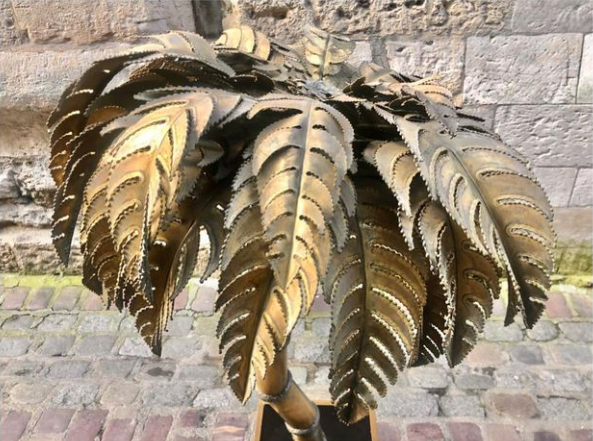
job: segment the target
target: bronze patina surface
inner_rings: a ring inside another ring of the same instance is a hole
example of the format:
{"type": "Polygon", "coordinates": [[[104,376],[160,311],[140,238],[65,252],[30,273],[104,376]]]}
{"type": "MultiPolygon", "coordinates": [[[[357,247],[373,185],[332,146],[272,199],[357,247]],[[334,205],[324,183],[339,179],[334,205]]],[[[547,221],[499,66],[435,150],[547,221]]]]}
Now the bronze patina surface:
{"type": "Polygon", "coordinates": [[[551,251],[554,245],[551,206],[524,158],[506,145],[477,118],[454,105],[452,94],[436,77],[418,78],[368,63],[356,68],[346,63],[355,43],[310,27],[299,45],[285,46],[248,27],[227,30],[214,45],[192,33],[176,32],[157,36],[132,51],[94,63],[64,94],[48,122],[51,133],[51,171],[58,188],[54,218],[54,243],[66,263],[76,223],[80,224],[85,286],[136,317],[137,330],[157,354],[173,302],[193,272],[200,247],[201,230],[209,235],[209,261],[203,279],[220,268],[218,335],[229,386],[243,403],[255,388],[285,421],[295,440],[322,440],[318,408],[294,385],[287,369],[285,348],[297,319],[308,312],[320,286],[332,309],[330,390],[339,420],[351,425],[364,418],[405,367],[432,362],[443,354],[452,365],[460,363],[474,345],[499,293],[499,278],[504,272],[508,280],[508,324],[518,312],[529,328],[541,317],[553,267],[551,251]]]}

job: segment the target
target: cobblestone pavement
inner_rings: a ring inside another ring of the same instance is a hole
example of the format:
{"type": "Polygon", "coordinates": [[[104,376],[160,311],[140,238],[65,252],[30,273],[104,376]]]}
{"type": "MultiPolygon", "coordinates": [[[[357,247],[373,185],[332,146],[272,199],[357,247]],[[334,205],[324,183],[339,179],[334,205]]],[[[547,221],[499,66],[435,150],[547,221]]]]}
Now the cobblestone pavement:
{"type": "MultiPolygon", "coordinates": [[[[1,441],[29,440],[34,441],[131,441],[239,441],[250,439],[257,402],[252,398],[245,408],[240,406],[221,380],[220,359],[214,332],[217,318],[212,309],[216,292],[213,280],[201,286],[194,280],[176,301],[176,312],[165,341],[162,359],[155,358],[135,333],[131,319],[115,311],[103,311],[99,298],[73,283],[79,278],[5,277],[0,309],[1,337],[2,416],[0,431],[1,441]]],[[[558,286],[551,292],[547,314],[533,331],[525,331],[520,325],[502,326],[503,305],[499,303],[479,345],[462,365],[450,370],[443,363],[407,371],[382,403],[378,413],[380,441],[528,441],[590,441],[592,437],[592,305],[590,292],[567,286],[558,286]]],[[[327,339],[329,324],[327,307],[319,301],[306,321],[298,323],[290,349],[293,377],[315,398],[327,398],[327,339]]]]}

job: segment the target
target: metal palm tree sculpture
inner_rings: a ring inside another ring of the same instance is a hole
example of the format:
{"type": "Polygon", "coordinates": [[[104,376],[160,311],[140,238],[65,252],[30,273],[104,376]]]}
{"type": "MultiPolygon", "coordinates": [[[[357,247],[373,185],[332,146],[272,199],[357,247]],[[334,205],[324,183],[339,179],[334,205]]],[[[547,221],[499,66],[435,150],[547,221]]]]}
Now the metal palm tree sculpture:
{"type": "Polygon", "coordinates": [[[460,362],[474,345],[499,293],[499,276],[508,277],[508,324],[519,311],[528,328],[542,315],[553,264],[552,211],[524,158],[483,125],[483,121],[453,106],[451,93],[434,78],[410,77],[370,63],[355,69],[346,63],[355,43],[310,27],[301,43],[286,47],[247,27],[226,30],[214,45],[191,33],[171,32],[127,53],[94,63],[65,93],[49,120],[52,148],[51,171],[58,186],[54,220],[54,243],[66,263],[76,222],[80,223],[84,284],[107,301],[133,313],[139,333],[158,355],[174,300],[195,270],[201,230],[208,232],[210,251],[204,278],[221,268],[217,308],[221,313],[218,331],[228,381],[236,396],[245,403],[254,386],[284,419],[296,440],[322,440],[317,409],[292,382],[286,367],[286,346],[297,319],[308,312],[320,285],[332,309],[330,390],[341,421],[352,423],[362,419],[406,367],[435,361],[443,353],[452,365],[460,362]]]}

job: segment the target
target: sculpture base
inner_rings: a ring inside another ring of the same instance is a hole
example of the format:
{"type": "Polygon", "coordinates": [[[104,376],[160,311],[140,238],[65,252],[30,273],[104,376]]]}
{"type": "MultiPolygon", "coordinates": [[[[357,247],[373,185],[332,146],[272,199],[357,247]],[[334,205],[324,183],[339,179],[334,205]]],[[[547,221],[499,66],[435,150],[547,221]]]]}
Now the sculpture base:
{"type": "MultiPolygon", "coordinates": [[[[320,411],[320,423],[326,436],[328,441],[378,441],[375,415],[373,411],[370,412],[368,417],[353,425],[348,426],[339,421],[336,415],[335,409],[331,403],[327,401],[316,401],[320,411]]],[[[286,428],[284,423],[280,416],[267,404],[260,403],[257,416],[254,441],[292,441],[291,435],[286,428]]]]}

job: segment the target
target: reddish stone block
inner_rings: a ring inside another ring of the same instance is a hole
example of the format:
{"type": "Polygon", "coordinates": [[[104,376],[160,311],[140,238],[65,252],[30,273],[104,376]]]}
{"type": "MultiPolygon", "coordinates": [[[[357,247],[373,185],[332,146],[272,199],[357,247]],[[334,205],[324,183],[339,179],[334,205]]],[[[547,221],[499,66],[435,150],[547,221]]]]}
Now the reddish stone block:
{"type": "Polygon", "coordinates": [[[60,291],[52,308],[54,310],[73,310],[81,297],[82,289],[76,286],[67,286],[60,291]]]}
{"type": "Polygon", "coordinates": [[[81,309],[88,311],[101,311],[105,309],[105,306],[99,296],[91,292],[89,292],[83,304],[81,309]]]}
{"type": "Polygon", "coordinates": [[[519,394],[509,394],[502,393],[498,394],[493,394],[488,397],[490,405],[494,412],[499,414],[508,416],[519,419],[526,419],[535,417],[538,413],[536,405],[533,399],[529,395],[519,394]]]}
{"type": "Polygon", "coordinates": [[[557,318],[571,318],[573,315],[569,308],[565,298],[563,294],[556,292],[551,292],[548,296],[548,300],[546,303],[546,312],[547,316],[554,319],[557,318]]]}
{"type": "Polygon", "coordinates": [[[205,412],[196,410],[189,410],[181,414],[179,423],[180,427],[191,427],[195,428],[204,426],[204,422],[207,415],[205,412]]]}
{"type": "Polygon", "coordinates": [[[136,425],[136,421],[132,419],[112,419],[107,421],[103,435],[100,441],[129,441],[133,438],[136,425]]]}
{"type": "Polygon", "coordinates": [[[184,436],[178,435],[172,440],[175,441],[206,441],[206,437],[198,436],[190,436],[188,437],[184,436]]]}
{"type": "Polygon", "coordinates": [[[28,422],[31,416],[30,412],[11,411],[6,414],[3,411],[3,417],[0,423],[0,439],[3,441],[18,441],[25,430],[28,422]]]}
{"type": "Polygon", "coordinates": [[[494,343],[488,343],[480,341],[468,355],[464,363],[471,365],[488,367],[495,366],[499,366],[503,364],[505,355],[507,351],[503,350],[501,345],[494,343]]]}
{"type": "Polygon", "coordinates": [[[573,307],[574,312],[579,316],[583,318],[589,319],[593,318],[593,298],[589,295],[576,293],[571,295],[570,299],[573,307]]]}
{"type": "Polygon", "coordinates": [[[401,437],[400,431],[398,427],[392,424],[384,422],[379,422],[377,425],[377,429],[379,440],[400,441],[401,437]]]}
{"type": "Polygon", "coordinates": [[[320,313],[327,313],[331,311],[331,306],[326,303],[322,294],[318,293],[316,295],[312,305],[311,310],[312,311],[320,313]]]}
{"type": "Polygon", "coordinates": [[[555,432],[545,431],[540,431],[535,433],[534,432],[534,436],[533,440],[536,441],[562,441],[562,440],[555,432]]]}
{"type": "Polygon", "coordinates": [[[35,292],[29,302],[27,306],[27,310],[37,310],[46,309],[53,294],[54,289],[49,287],[42,287],[35,292]]]}
{"type": "Polygon", "coordinates": [[[211,441],[243,441],[248,424],[248,418],[246,414],[240,413],[220,413],[217,417],[216,423],[212,433],[211,441]]]}
{"type": "Polygon", "coordinates": [[[3,294],[2,309],[7,310],[16,310],[21,309],[29,293],[30,288],[24,287],[16,287],[12,288],[2,288],[3,294]]]}
{"type": "Polygon", "coordinates": [[[448,426],[452,439],[452,441],[481,441],[483,440],[480,428],[475,424],[471,423],[457,422],[449,423],[448,426]]]}
{"type": "Polygon", "coordinates": [[[60,433],[66,430],[74,414],[74,410],[68,409],[48,409],[45,410],[35,426],[34,431],[38,433],[48,434],[49,433],[60,433]]]}
{"type": "Polygon", "coordinates": [[[502,440],[507,441],[521,441],[522,439],[515,426],[503,424],[489,424],[485,427],[486,437],[486,441],[498,441],[502,440]]]}
{"type": "Polygon", "coordinates": [[[437,424],[427,423],[415,423],[413,424],[409,424],[406,429],[407,437],[407,441],[443,441],[444,437],[443,433],[441,429],[437,424]]]}
{"type": "Polygon", "coordinates": [[[173,421],[173,417],[170,415],[151,415],[145,425],[140,441],[166,441],[167,437],[173,421]]]}
{"type": "Polygon", "coordinates": [[[213,287],[207,286],[200,286],[197,292],[196,299],[193,301],[191,309],[197,312],[210,314],[214,313],[216,297],[217,297],[217,291],[213,287]]]}
{"type": "Polygon", "coordinates": [[[188,293],[189,293],[187,288],[184,288],[178,295],[175,299],[174,302],[174,309],[177,310],[181,310],[186,308],[188,300],[188,293]]]}
{"type": "Polygon", "coordinates": [[[108,412],[103,410],[82,410],[77,412],[69,428],[64,441],[94,441],[96,437],[100,432],[108,412]]]}
{"type": "Polygon", "coordinates": [[[569,441],[593,441],[593,430],[589,429],[582,429],[580,430],[574,430],[569,433],[569,441]]]}

